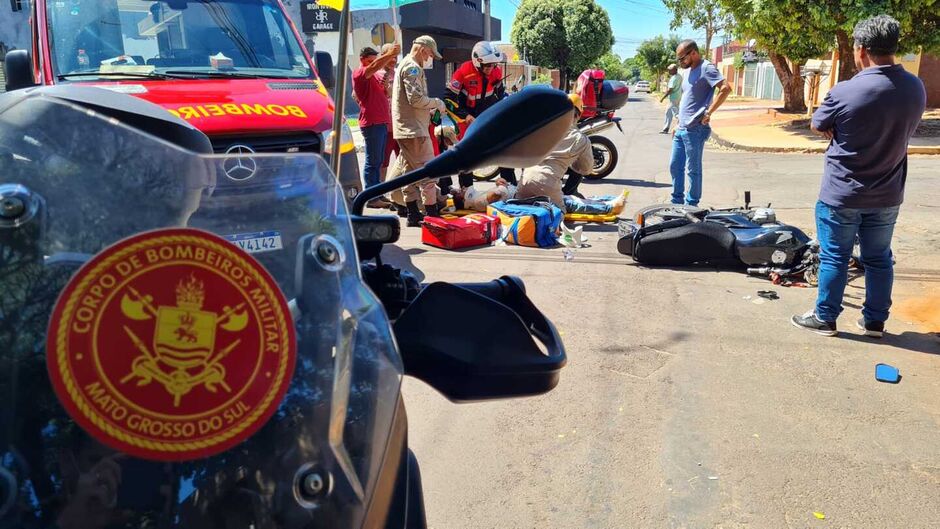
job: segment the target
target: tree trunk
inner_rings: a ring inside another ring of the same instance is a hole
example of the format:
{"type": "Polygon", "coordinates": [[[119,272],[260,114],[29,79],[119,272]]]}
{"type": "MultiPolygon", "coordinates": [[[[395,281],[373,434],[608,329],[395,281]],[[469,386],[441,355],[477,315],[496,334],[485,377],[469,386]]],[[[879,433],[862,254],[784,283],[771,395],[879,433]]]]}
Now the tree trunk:
{"type": "Polygon", "coordinates": [[[846,31],[840,29],[836,33],[836,39],[839,55],[839,67],[838,80],[839,82],[851,79],[857,72],[855,67],[853,43],[850,37],[846,31]]]}
{"type": "Polygon", "coordinates": [[[803,78],[800,74],[800,65],[789,60],[784,56],[771,51],[768,55],[774,67],[775,71],[783,86],[784,100],[784,110],[792,112],[801,112],[806,110],[804,91],[804,83],[803,78]]]}
{"type": "Polygon", "coordinates": [[[706,51],[704,55],[708,60],[712,60],[711,53],[711,46],[710,46],[715,30],[713,25],[711,22],[707,22],[705,27],[706,35],[706,40],[705,45],[706,51]]]}

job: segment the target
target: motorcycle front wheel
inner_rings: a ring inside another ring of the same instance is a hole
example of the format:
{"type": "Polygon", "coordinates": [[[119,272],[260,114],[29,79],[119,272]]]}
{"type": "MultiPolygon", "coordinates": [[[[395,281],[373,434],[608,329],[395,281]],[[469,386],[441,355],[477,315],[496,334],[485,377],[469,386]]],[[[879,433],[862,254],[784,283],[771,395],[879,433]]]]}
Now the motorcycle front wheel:
{"type": "Polygon", "coordinates": [[[499,175],[500,169],[498,166],[491,166],[487,167],[484,167],[476,170],[472,173],[475,181],[490,181],[494,179],[499,175]]]}
{"type": "Polygon", "coordinates": [[[600,136],[590,136],[589,139],[591,143],[594,159],[594,168],[592,172],[584,177],[593,180],[602,179],[612,173],[618,162],[618,151],[613,141],[606,137],[600,136]]]}

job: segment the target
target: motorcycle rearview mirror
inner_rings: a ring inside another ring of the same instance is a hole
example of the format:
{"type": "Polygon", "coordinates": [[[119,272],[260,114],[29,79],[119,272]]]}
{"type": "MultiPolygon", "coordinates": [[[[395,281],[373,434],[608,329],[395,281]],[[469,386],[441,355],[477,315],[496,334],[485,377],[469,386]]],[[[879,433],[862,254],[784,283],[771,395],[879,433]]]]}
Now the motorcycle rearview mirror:
{"type": "Polygon", "coordinates": [[[542,161],[564,136],[573,124],[573,106],[564,92],[543,85],[525,88],[517,94],[504,99],[485,112],[471,124],[461,141],[429,162],[424,167],[365,190],[354,199],[352,210],[354,215],[361,215],[367,202],[379,196],[425,179],[437,179],[486,166],[515,167],[528,167],[542,161]]]}
{"type": "Polygon", "coordinates": [[[427,383],[453,402],[466,402],[532,396],[546,393],[556,386],[566,359],[565,350],[557,330],[526,296],[524,283],[516,277],[505,276],[489,283],[465,284],[433,283],[424,288],[394,324],[395,337],[401,352],[405,373],[427,383]],[[454,326],[453,314],[474,314],[473,325],[454,326]]]}
{"type": "Polygon", "coordinates": [[[25,50],[12,50],[6,53],[5,60],[3,65],[6,82],[5,91],[11,91],[36,85],[33,76],[32,62],[29,51],[25,50]]]}

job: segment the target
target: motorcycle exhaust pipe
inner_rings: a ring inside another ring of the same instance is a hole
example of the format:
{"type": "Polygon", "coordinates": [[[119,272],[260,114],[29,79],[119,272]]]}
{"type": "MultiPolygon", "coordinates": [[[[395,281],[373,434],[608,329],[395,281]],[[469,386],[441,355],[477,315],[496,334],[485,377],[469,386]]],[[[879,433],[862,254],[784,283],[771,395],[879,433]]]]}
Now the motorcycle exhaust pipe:
{"type": "Polygon", "coordinates": [[[586,135],[590,135],[599,133],[604,131],[614,126],[616,124],[612,121],[607,121],[605,122],[597,123],[587,127],[581,128],[580,127],[580,131],[586,135]]]}

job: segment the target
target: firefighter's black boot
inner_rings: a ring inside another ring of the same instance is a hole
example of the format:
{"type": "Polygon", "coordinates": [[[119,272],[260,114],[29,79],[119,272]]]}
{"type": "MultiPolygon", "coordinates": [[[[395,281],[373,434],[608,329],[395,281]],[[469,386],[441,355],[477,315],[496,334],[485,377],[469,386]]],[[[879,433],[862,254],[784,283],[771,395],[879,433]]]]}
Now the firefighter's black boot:
{"type": "Polygon", "coordinates": [[[393,203],[393,208],[396,212],[400,218],[406,218],[408,215],[408,209],[404,206],[400,204],[396,203],[393,203]]]}
{"type": "Polygon", "coordinates": [[[417,201],[412,201],[406,203],[407,211],[407,227],[420,227],[424,216],[421,212],[418,205],[417,201]]]}

